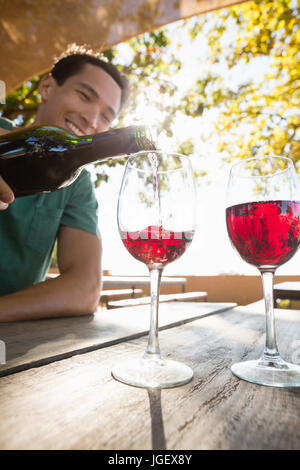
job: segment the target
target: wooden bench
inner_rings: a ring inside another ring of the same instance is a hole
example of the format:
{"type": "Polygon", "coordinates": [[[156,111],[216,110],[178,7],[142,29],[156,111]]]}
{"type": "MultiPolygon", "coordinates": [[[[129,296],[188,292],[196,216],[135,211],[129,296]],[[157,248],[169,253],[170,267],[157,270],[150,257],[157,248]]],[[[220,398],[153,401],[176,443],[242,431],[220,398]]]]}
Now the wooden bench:
{"type": "Polygon", "coordinates": [[[111,301],[118,301],[126,299],[130,300],[140,296],[144,293],[142,289],[135,289],[134,291],[131,289],[114,289],[112,290],[103,290],[101,293],[100,300],[100,304],[107,306],[111,301]]]}
{"type": "Polygon", "coordinates": [[[277,307],[280,300],[283,300],[287,299],[292,301],[293,300],[300,300],[300,282],[285,282],[277,284],[274,285],[273,294],[274,292],[274,307],[277,307]]]}
{"type": "MultiPolygon", "coordinates": [[[[159,299],[160,303],[164,302],[181,301],[181,302],[196,301],[202,302],[207,301],[207,292],[187,292],[183,293],[179,293],[160,295],[159,299]]],[[[112,301],[107,303],[107,308],[110,309],[114,308],[127,307],[139,305],[146,305],[151,303],[151,297],[139,297],[141,298],[121,300],[112,301]]]]}

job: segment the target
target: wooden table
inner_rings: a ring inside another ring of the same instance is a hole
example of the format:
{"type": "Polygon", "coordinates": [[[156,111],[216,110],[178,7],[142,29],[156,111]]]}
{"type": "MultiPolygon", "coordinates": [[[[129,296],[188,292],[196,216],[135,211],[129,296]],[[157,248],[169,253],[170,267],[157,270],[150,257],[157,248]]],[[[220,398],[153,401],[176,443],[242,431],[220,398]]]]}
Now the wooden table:
{"type": "MultiPolygon", "coordinates": [[[[149,287],[150,283],[149,276],[102,276],[103,287],[105,288],[118,287],[116,286],[132,288],[133,292],[137,287],[149,287]]],[[[185,292],[186,282],[186,278],[182,277],[168,277],[162,276],[161,281],[161,286],[168,285],[178,285],[181,289],[182,292],[185,292]]]]}
{"type": "MultiPolygon", "coordinates": [[[[0,449],[107,449],[111,450],[164,449],[170,450],[211,449],[300,449],[300,389],[283,389],[260,386],[237,379],[229,370],[233,362],[259,357],[263,347],[265,322],[262,302],[245,307],[232,308],[231,304],[187,303],[161,304],[161,320],[160,343],[163,356],[183,361],[194,369],[194,378],[190,383],[177,388],[161,390],[134,388],[115,381],[110,374],[113,363],[135,354],[141,354],[146,345],[146,307],[137,307],[97,313],[89,317],[21,322],[1,325],[0,338],[7,342],[8,362],[1,369],[0,388],[1,392],[0,411],[0,449]]],[[[283,357],[289,361],[293,355],[300,361],[300,354],[296,355],[300,332],[300,312],[295,310],[276,310],[278,344],[283,357]]]]}
{"type": "MultiPolygon", "coordinates": [[[[121,276],[103,275],[102,278],[102,285],[104,289],[111,288],[121,287],[122,288],[128,288],[132,289],[133,293],[139,287],[150,287],[150,281],[149,276],[121,276]]],[[[186,286],[186,278],[182,277],[170,277],[162,276],[161,281],[161,286],[167,285],[180,286],[181,292],[185,292],[186,286]]],[[[58,273],[48,273],[46,278],[53,278],[58,276],[58,273]]]]}
{"type": "MultiPolygon", "coordinates": [[[[109,288],[124,287],[130,288],[134,290],[138,287],[149,287],[150,283],[149,276],[123,276],[103,275],[102,280],[103,288],[109,288]]],[[[161,285],[172,285],[179,286],[182,292],[185,292],[186,285],[186,281],[187,281],[185,277],[170,277],[162,276],[161,281],[161,285]]],[[[58,276],[58,273],[48,273],[46,278],[53,278],[58,276]]]]}
{"type": "MultiPolygon", "coordinates": [[[[21,321],[13,323],[0,323],[0,339],[6,343],[6,364],[0,366],[0,377],[67,358],[79,354],[84,354],[94,350],[106,348],[125,341],[147,335],[149,329],[150,315],[150,305],[143,306],[116,309],[112,312],[99,308],[96,314],[74,318],[49,319],[28,321],[21,321]]],[[[232,308],[236,304],[230,303],[169,302],[160,305],[160,328],[171,328],[207,315],[232,308]]]]}
{"type": "Polygon", "coordinates": [[[300,300],[300,282],[282,282],[284,283],[279,283],[274,285],[274,290],[273,288],[274,296],[274,306],[276,307],[278,298],[279,299],[300,300]]]}

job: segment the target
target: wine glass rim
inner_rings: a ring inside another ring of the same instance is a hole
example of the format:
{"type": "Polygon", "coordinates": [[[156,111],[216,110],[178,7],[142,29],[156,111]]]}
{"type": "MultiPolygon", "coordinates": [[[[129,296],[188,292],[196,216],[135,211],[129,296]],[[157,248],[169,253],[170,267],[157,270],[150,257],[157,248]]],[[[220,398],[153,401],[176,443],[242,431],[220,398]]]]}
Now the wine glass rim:
{"type": "Polygon", "coordinates": [[[288,164],[286,168],[277,172],[273,174],[261,175],[249,175],[251,176],[239,174],[238,176],[241,178],[268,178],[276,176],[285,172],[289,170],[294,168],[293,162],[290,158],[282,156],[276,155],[263,155],[265,156],[255,157],[251,157],[243,160],[232,165],[230,172],[231,171],[232,172],[238,167],[248,162],[255,160],[262,160],[266,158],[273,158],[287,161],[288,164]]]}
{"type": "MultiPolygon", "coordinates": [[[[181,158],[190,164],[190,159],[188,155],[185,155],[178,152],[168,151],[158,149],[154,150],[142,150],[133,154],[129,155],[129,157],[127,161],[127,166],[138,172],[145,173],[147,173],[147,171],[137,168],[130,164],[130,160],[134,158],[139,155],[148,153],[165,154],[169,154],[173,156],[177,156],[181,158]]],[[[160,170],[156,173],[163,174],[170,173],[175,171],[182,170],[182,168],[178,168],[176,169],[164,170],[160,170]]]]}

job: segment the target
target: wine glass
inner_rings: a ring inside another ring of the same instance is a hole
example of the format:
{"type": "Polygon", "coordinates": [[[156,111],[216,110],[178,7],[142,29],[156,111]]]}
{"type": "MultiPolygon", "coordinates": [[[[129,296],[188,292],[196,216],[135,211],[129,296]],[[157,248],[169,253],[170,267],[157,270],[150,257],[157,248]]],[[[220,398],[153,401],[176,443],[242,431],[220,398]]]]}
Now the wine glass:
{"type": "Polygon", "coordinates": [[[228,233],[233,246],[244,260],[258,268],[262,277],[265,304],[266,320],[266,343],[260,359],[242,362],[232,365],[231,370],[236,376],[247,381],[262,385],[283,387],[300,386],[300,367],[286,362],[280,357],[276,342],[275,324],[273,306],[273,281],[275,270],[290,259],[296,252],[299,246],[300,238],[300,204],[299,185],[296,172],[292,162],[289,158],[273,156],[250,158],[234,165],[231,169],[227,188],[226,219],[228,233]]]}
{"type": "Polygon", "coordinates": [[[193,370],[186,365],[176,361],[163,359],[160,353],[158,337],[158,314],[160,285],[163,269],[167,264],[176,260],[183,254],[192,241],[195,227],[195,188],[192,169],[188,157],[175,153],[168,153],[160,151],[142,151],[128,158],[120,190],[118,202],[118,222],[119,232],[124,245],[131,255],[148,266],[150,277],[151,303],[151,314],[148,344],[143,356],[125,361],[115,365],[112,370],[113,377],[125,383],[136,386],[156,388],[165,388],[181,385],[191,380],[193,376],[193,370]]]}

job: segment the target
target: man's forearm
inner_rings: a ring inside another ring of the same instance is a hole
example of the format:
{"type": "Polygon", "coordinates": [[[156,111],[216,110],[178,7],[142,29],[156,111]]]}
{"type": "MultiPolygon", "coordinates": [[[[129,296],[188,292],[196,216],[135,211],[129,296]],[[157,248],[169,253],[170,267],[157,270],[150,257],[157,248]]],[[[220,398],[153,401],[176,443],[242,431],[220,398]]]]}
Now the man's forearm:
{"type": "Polygon", "coordinates": [[[0,297],[0,322],[5,322],[30,319],[77,315],[81,315],[91,313],[96,310],[98,301],[100,296],[100,283],[93,282],[89,282],[82,277],[71,273],[65,273],[55,278],[36,284],[18,292],[0,297]]]}

